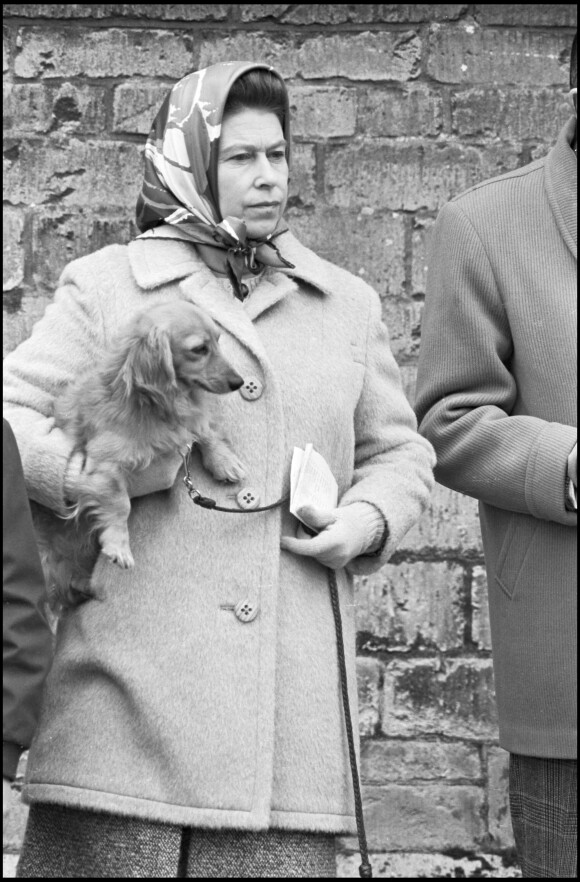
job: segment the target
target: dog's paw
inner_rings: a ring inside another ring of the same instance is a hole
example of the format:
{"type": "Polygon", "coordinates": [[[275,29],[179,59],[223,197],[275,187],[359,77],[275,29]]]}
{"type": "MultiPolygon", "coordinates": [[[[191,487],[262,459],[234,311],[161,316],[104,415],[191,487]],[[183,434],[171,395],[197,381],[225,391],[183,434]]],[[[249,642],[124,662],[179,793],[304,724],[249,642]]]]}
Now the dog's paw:
{"type": "Polygon", "coordinates": [[[216,466],[213,471],[214,477],[218,480],[233,483],[241,481],[246,474],[244,465],[238,458],[232,455],[227,458],[223,458],[216,466]]]}
{"type": "Polygon", "coordinates": [[[245,467],[239,458],[225,445],[215,446],[216,447],[202,449],[202,458],[204,466],[212,475],[216,480],[234,483],[241,481],[245,474],[245,467]]]}
{"type": "Polygon", "coordinates": [[[103,553],[113,562],[123,569],[129,569],[133,568],[135,563],[130,548],[128,538],[122,531],[118,531],[111,528],[104,531],[101,536],[101,545],[103,553]]]}

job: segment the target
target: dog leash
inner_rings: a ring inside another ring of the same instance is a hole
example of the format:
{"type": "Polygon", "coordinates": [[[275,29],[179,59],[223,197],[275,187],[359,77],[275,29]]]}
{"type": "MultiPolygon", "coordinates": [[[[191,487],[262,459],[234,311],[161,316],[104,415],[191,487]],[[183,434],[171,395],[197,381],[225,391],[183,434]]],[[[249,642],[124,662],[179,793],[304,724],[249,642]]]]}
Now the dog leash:
{"type": "MultiPolygon", "coordinates": [[[[372,867],[369,860],[363,813],[362,801],[350,709],[341,615],[336,574],[331,568],[327,568],[328,582],[335,626],[342,699],[349,754],[355,806],[355,814],[361,859],[359,874],[361,878],[372,878],[372,867]]],[[[189,468],[192,450],[192,445],[187,445],[187,453],[181,453],[185,474],[183,480],[189,496],[193,503],[208,510],[239,514],[253,514],[275,509],[289,500],[288,494],[272,504],[248,510],[219,506],[214,499],[202,495],[193,485],[189,468]]]]}

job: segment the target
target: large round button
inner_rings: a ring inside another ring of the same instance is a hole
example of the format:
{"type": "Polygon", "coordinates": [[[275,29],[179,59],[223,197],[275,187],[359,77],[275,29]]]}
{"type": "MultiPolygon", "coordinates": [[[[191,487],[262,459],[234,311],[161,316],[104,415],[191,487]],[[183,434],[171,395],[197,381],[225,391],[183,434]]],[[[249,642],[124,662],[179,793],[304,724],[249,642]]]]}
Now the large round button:
{"type": "Polygon", "coordinates": [[[257,377],[248,377],[240,388],[239,391],[243,398],[247,400],[256,400],[262,395],[263,389],[263,384],[257,377]]]}
{"type": "Polygon", "coordinates": [[[252,510],[258,507],[260,503],[260,495],[251,488],[245,487],[236,496],[237,503],[240,508],[246,510],[252,510]]]}
{"type": "Polygon", "coordinates": [[[239,621],[246,623],[253,621],[258,614],[258,604],[249,600],[241,600],[234,606],[234,612],[239,621]]]}

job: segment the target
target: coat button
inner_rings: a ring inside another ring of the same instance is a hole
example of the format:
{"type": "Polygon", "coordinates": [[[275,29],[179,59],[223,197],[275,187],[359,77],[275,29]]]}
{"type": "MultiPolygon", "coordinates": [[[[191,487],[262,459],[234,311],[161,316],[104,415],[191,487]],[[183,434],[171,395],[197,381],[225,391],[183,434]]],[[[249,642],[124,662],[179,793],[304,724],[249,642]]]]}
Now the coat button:
{"type": "Polygon", "coordinates": [[[253,621],[256,617],[258,613],[258,604],[248,600],[241,600],[234,606],[234,612],[239,621],[246,623],[253,621]]]}
{"type": "Polygon", "coordinates": [[[263,384],[257,377],[248,377],[245,381],[242,387],[240,387],[239,391],[243,398],[247,400],[256,400],[262,395],[263,389],[263,384]]]}
{"type": "Polygon", "coordinates": [[[258,507],[260,503],[260,495],[250,488],[246,487],[239,492],[236,497],[237,503],[240,508],[246,510],[252,510],[258,507]]]}

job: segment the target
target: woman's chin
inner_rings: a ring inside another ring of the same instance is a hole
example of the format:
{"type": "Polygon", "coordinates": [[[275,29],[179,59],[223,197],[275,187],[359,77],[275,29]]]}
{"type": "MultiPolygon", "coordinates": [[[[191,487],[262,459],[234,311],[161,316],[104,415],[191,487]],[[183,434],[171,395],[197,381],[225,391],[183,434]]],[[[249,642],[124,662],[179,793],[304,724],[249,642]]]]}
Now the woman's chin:
{"type": "Polygon", "coordinates": [[[253,239],[258,239],[266,237],[275,231],[279,221],[277,218],[275,222],[267,222],[245,221],[248,238],[253,239]]]}

